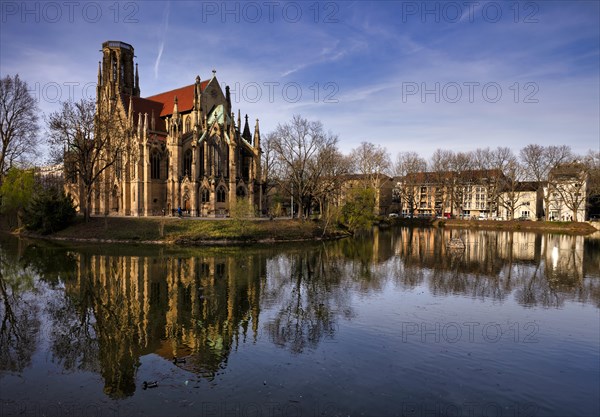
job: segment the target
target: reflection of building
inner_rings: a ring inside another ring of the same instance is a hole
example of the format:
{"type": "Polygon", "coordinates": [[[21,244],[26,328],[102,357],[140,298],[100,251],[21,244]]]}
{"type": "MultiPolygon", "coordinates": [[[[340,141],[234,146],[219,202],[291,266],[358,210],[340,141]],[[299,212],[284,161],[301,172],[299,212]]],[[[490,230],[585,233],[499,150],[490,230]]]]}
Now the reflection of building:
{"type": "Polygon", "coordinates": [[[99,345],[101,372],[105,381],[105,392],[114,397],[130,396],[135,390],[135,373],[141,354],[156,353],[171,361],[174,356],[187,357],[185,368],[211,378],[223,364],[240,336],[246,337],[249,329],[256,339],[258,329],[260,278],[264,273],[264,260],[259,256],[244,258],[239,256],[190,258],[158,258],[127,256],[89,256],[81,254],[79,258],[79,276],[77,282],[67,283],[67,291],[73,296],[89,290],[94,294],[88,298],[90,305],[80,307],[92,311],[96,322],[95,329],[99,345]]]}
{"type": "MultiPolygon", "coordinates": [[[[194,216],[214,216],[227,214],[231,205],[239,198],[246,198],[260,210],[262,203],[259,124],[257,118],[253,135],[250,130],[247,115],[243,127],[239,110],[235,122],[228,86],[224,94],[213,71],[212,78],[202,81],[198,76],[193,84],[145,98],[140,97],[140,88],[137,67],[134,63],[134,50],[131,45],[117,41],[107,41],[102,44],[103,59],[98,71],[97,101],[98,113],[109,114],[122,133],[123,138],[128,144],[127,151],[119,155],[116,163],[105,172],[96,187],[91,212],[100,214],[149,215],[170,212],[180,207],[194,216]]],[[[71,194],[79,194],[79,187],[71,186],[71,194]]]]}
{"type": "Polygon", "coordinates": [[[567,277],[571,280],[580,280],[583,276],[584,236],[555,235],[551,235],[547,237],[544,253],[546,268],[546,275],[549,280],[559,280],[567,277]]]}

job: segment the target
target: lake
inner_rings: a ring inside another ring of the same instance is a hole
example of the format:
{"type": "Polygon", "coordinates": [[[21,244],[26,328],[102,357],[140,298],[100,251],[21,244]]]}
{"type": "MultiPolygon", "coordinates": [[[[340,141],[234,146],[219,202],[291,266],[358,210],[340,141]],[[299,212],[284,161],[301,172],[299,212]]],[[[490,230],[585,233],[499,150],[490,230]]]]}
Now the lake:
{"type": "Polygon", "coordinates": [[[0,415],[65,416],[196,415],[205,416],[567,416],[600,416],[600,237],[511,232],[451,230],[428,228],[393,228],[333,242],[209,248],[59,244],[0,236],[0,415]],[[447,246],[451,238],[461,238],[465,249],[447,246]]]}

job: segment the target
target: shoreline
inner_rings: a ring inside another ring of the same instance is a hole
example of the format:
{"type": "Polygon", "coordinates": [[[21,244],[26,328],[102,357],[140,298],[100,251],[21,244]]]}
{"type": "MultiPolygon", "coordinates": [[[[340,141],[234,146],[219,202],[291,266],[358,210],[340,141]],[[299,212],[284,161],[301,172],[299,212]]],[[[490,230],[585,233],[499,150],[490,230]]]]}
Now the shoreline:
{"type": "Polygon", "coordinates": [[[305,221],[285,219],[249,219],[245,220],[223,219],[209,219],[166,217],[135,218],[131,217],[92,217],[88,224],[79,216],[74,223],[65,229],[52,234],[44,235],[23,230],[12,231],[4,230],[6,232],[23,238],[62,242],[71,242],[81,244],[113,244],[192,247],[197,246],[217,246],[270,245],[282,243],[307,242],[316,242],[339,239],[350,236],[348,232],[336,226],[329,226],[325,232],[321,223],[310,220],[305,221]]]}
{"type": "MultiPolygon", "coordinates": [[[[42,235],[21,230],[11,232],[5,229],[4,232],[25,238],[61,242],[71,242],[79,244],[114,244],[188,247],[262,245],[274,245],[282,243],[297,243],[329,241],[350,237],[350,233],[336,226],[329,226],[327,232],[323,232],[322,223],[310,220],[268,219],[250,219],[241,221],[232,219],[207,219],[164,217],[134,218],[127,217],[93,217],[89,223],[85,223],[82,218],[77,218],[74,224],[54,234],[42,235]]],[[[540,233],[554,233],[570,235],[589,235],[599,231],[589,223],[530,221],[514,221],[435,219],[385,219],[379,226],[387,228],[396,226],[450,228],[456,229],[487,230],[540,233]]]]}
{"type": "Polygon", "coordinates": [[[592,234],[600,230],[586,222],[561,222],[539,221],[528,221],[510,220],[506,221],[486,220],[471,220],[449,219],[435,219],[429,223],[435,227],[444,227],[460,229],[471,229],[512,231],[517,232],[548,233],[556,233],[574,235],[587,235],[592,234]]]}

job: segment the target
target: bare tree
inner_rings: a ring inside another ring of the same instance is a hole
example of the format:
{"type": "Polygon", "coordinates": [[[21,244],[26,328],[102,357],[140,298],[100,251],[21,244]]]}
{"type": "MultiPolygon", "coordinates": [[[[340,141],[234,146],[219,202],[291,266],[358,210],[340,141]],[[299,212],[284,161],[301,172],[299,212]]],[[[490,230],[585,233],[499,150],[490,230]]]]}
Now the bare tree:
{"type": "Polygon", "coordinates": [[[261,142],[261,158],[263,193],[265,200],[265,206],[269,212],[271,211],[270,202],[270,194],[276,187],[279,182],[280,172],[280,164],[275,151],[274,144],[276,137],[274,133],[268,133],[261,142]]]}
{"type": "Polygon", "coordinates": [[[398,177],[395,185],[394,192],[401,205],[405,205],[411,215],[414,214],[419,184],[422,182],[427,166],[425,159],[421,157],[415,152],[408,151],[398,153],[394,167],[394,174],[398,177]]]}
{"type": "Polygon", "coordinates": [[[345,156],[335,147],[329,147],[319,154],[317,158],[313,162],[315,165],[311,171],[319,176],[315,179],[314,196],[319,205],[321,215],[325,215],[326,222],[330,220],[329,213],[331,202],[339,200],[339,196],[345,174],[349,173],[351,169],[351,162],[350,158],[345,156]]]}
{"type": "Polygon", "coordinates": [[[86,221],[89,220],[91,202],[94,190],[99,183],[103,173],[116,164],[121,156],[128,151],[129,141],[125,117],[118,109],[115,103],[108,103],[105,111],[96,111],[95,101],[83,99],[79,102],[63,102],[61,110],[50,114],[48,118],[48,124],[50,133],[49,142],[52,148],[51,155],[57,163],[64,163],[69,175],[75,175],[80,182],[83,194],[80,198],[80,209],[84,214],[86,221]]]}
{"type": "Polygon", "coordinates": [[[380,188],[382,183],[382,179],[390,174],[392,166],[388,151],[383,147],[367,142],[362,142],[359,146],[351,151],[350,157],[353,162],[353,172],[366,176],[369,186],[376,190],[380,188]]]}
{"type": "Polygon", "coordinates": [[[486,198],[486,208],[490,214],[497,213],[498,207],[498,202],[500,195],[504,172],[510,161],[514,159],[514,155],[511,149],[507,147],[499,147],[492,150],[490,148],[480,149],[476,149],[473,153],[473,159],[474,167],[479,171],[478,176],[479,183],[485,187],[487,195],[486,198]]]}
{"type": "Polygon", "coordinates": [[[600,212],[600,150],[597,151],[589,150],[587,154],[584,158],[584,163],[587,167],[589,173],[587,186],[589,199],[590,213],[589,211],[590,216],[597,217],[600,212]]]}
{"type": "Polygon", "coordinates": [[[571,162],[573,163],[562,164],[555,167],[549,172],[549,185],[548,194],[552,195],[553,201],[557,202],[559,206],[563,205],[572,212],[571,216],[572,220],[579,221],[578,212],[584,208],[587,202],[588,191],[587,187],[590,175],[589,165],[579,162],[571,162]]]}
{"type": "Polygon", "coordinates": [[[0,137],[2,144],[0,155],[0,186],[5,174],[14,164],[23,164],[29,158],[37,155],[38,109],[36,101],[29,92],[27,83],[21,80],[18,75],[12,77],[8,75],[0,80],[0,137]]]}
{"type": "MultiPolygon", "coordinates": [[[[559,146],[551,146],[545,147],[535,144],[531,144],[520,150],[520,158],[525,170],[524,173],[527,179],[543,184],[543,183],[551,180],[549,174],[551,169],[572,159],[573,155],[570,147],[565,145],[559,146]]],[[[547,192],[544,196],[545,220],[549,220],[549,210],[546,208],[550,206],[551,193],[547,192]]],[[[552,185],[548,183],[548,188],[552,188],[552,185]]]]}
{"type": "Polygon", "coordinates": [[[435,200],[436,198],[436,205],[439,205],[443,214],[445,208],[447,207],[449,195],[449,190],[451,186],[451,179],[450,173],[453,157],[454,159],[454,154],[451,150],[436,149],[433,154],[430,161],[430,169],[432,177],[432,180],[436,187],[435,200]]]}
{"type": "Polygon", "coordinates": [[[507,162],[500,186],[501,191],[498,195],[498,205],[506,210],[508,215],[506,220],[514,220],[516,210],[528,203],[521,198],[520,187],[521,183],[525,176],[525,171],[523,166],[519,162],[515,156],[507,162]]]}
{"type": "Polygon", "coordinates": [[[330,133],[325,133],[322,123],[318,121],[309,121],[298,115],[294,115],[291,122],[278,126],[274,133],[273,149],[281,165],[282,180],[280,185],[294,197],[301,208],[298,212],[299,218],[303,219],[305,210],[309,211],[315,192],[315,188],[322,178],[323,172],[315,161],[319,159],[321,153],[336,147],[338,138],[330,133]]]}
{"type": "Polygon", "coordinates": [[[454,215],[454,211],[455,207],[459,212],[462,212],[466,188],[472,180],[470,174],[472,170],[472,157],[470,153],[459,152],[452,155],[449,161],[450,169],[451,174],[449,178],[449,191],[451,215],[454,215]]]}

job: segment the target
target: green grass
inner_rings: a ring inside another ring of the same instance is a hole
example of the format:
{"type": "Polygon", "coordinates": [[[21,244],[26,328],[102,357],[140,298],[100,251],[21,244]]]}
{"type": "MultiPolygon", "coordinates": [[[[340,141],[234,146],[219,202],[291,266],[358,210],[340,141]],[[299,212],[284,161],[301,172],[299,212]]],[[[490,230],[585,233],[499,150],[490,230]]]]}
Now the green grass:
{"type": "Polygon", "coordinates": [[[118,241],[181,243],[224,242],[230,241],[241,242],[313,240],[323,237],[330,238],[344,235],[343,231],[332,227],[324,237],[321,224],[313,221],[283,220],[234,220],[230,219],[206,220],[183,218],[175,218],[93,217],[89,223],[85,223],[79,216],[74,224],[51,236],[64,239],[118,241]]]}

